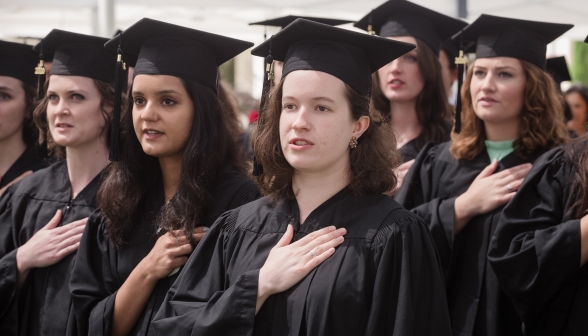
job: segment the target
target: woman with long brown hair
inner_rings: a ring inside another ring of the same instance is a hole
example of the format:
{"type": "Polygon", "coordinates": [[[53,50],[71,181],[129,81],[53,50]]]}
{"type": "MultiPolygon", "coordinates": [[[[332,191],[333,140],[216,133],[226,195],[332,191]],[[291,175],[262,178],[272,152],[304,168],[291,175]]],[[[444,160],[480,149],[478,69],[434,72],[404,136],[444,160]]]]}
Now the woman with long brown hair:
{"type": "Polygon", "coordinates": [[[36,87],[37,79],[32,70],[36,67],[38,57],[32,46],[24,44],[0,41],[0,186],[0,196],[12,184],[35,171],[48,166],[40,155],[36,145],[38,140],[38,132],[33,120],[33,112],[36,101],[36,87]]]}
{"type": "Polygon", "coordinates": [[[461,132],[452,134],[452,141],[438,145],[429,145],[417,158],[396,198],[400,203],[417,214],[428,223],[440,254],[446,278],[447,295],[454,334],[471,335],[522,335],[522,324],[510,300],[499,288],[495,275],[489,266],[486,257],[490,240],[493,234],[503,207],[515,194],[534,161],[543,153],[567,141],[568,136],[563,120],[563,109],[559,94],[551,77],[544,70],[546,45],[569,29],[572,25],[561,25],[512,19],[483,15],[464,30],[460,39],[477,41],[476,60],[471,66],[464,83],[461,94],[463,104],[461,132]]]}
{"type": "Polygon", "coordinates": [[[402,154],[404,162],[413,160],[427,142],[443,143],[449,140],[453,111],[448,102],[439,56],[442,42],[459,32],[467,23],[444,15],[404,0],[388,1],[376,8],[355,24],[354,26],[383,37],[418,45],[416,49],[382,67],[374,74],[372,99],[375,108],[385,113],[396,137],[398,148],[402,154]]]}
{"type": "MultiPolygon", "coordinates": [[[[114,67],[116,54],[105,50],[103,46],[107,39],[57,30],[52,30],[40,43],[43,52],[54,53],[52,73],[44,88],[45,95],[33,112],[33,116],[42,140],[46,142],[51,153],[59,159],[56,163],[9,187],[0,200],[0,283],[0,335],[73,335],[77,330],[71,302],[71,297],[67,286],[87,217],[96,209],[95,196],[101,181],[101,172],[108,164],[108,136],[114,101],[114,67]]],[[[28,70],[34,72],[34,66],[28,70]]]]}
{"type": "MultiPolygon", "coordinates": [[[[81,242],[70,285],[80,335],[154,335],[151,320],[191,252],[219,216],[226,211],[242,205],[259,197],[259,188],[245,176],[235,139],[218,95],[218,66],[250,47],[252,43],[145,18],[137,22],[106,44],[107,48],[125,47],[124,52],[138,55],[130,91],[131,97],[122,114],[119,148],[121,157],[109,166],[97,196],[100,209],[91,216],[81,242]]],[[[206,257],[199,261],[207,263],[206,257]]]]}
{"type": "Polygon", "coordinates": [[[390,128],[382,124],[381,117],[370,105],[371,74],[382,65],[412,49],[411,45],[299,19],[251,52],[255,55],[284,61],[283,77],[267,98],[252,137],[254,152],[264,171],[257,178],[266,197],[224,214],[211,229],[169,292],[153,323],[155,330],[164,335],[450,335],[440,270],[430,236],[424,223],[382,193],[395,186],[396,178],[390,168],[399,163],[390,128]]]}

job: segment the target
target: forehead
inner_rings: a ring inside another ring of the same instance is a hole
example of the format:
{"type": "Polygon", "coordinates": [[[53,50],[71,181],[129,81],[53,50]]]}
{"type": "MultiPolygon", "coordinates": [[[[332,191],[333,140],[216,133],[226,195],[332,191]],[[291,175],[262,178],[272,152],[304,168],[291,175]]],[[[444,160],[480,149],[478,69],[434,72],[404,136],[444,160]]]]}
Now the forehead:
{"type": "Polygon", "coordinates": [[[169,89],[170,88],[176,88],[183,87],[183,83],[178,77],[167,75],[153,75],[141,74],[135,76],[133,80],[133,91],[138,90],[144,91],[153,90],[158,90],[165,89],[161,86],[164,86],[169,89]]]}
{"type": "Polygon", "coordinates": [[[0,87],[3,87],[9,89],[16,89],[22,85],[22,81],[13,77],[7,76],[0,76],[0,87]]]}
{"type": "Polygon", "coordinates": [[[78,76],[56,75],[51,75],[50,77],[48,90],[54,91],[65,90],[84,90],[88,91],[96,89],[96,87],[94,84],[93,79],[86,77],[78,76]]]}
{"type": "Polygon", "coordinates": [[[516,69],[522,69],[521,63],[518,59],[510,57],[494,57],[490,58],[480,58],[476,59],[474,65],[480,67],[491,67],[495,68],[502,67],[510,67],[516,69]]]}
{"type": "Polygon", "coordinates": [[[309,70],[299,70],[290,73],[285,77],[282,90],[282,97],[289,96],[297,97],[308,96],[324,96],[334,98],[341,98],[344,94],[344,85],[343,81],[336,77],[324,72],[309,70]]]}

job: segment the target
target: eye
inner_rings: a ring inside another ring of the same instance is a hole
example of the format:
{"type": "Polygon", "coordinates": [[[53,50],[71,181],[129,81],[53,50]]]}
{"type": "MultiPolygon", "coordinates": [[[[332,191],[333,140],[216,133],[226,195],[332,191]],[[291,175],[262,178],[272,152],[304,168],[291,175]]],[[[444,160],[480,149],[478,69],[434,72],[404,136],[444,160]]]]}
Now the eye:
{"type": "Polygon", "coordinates": [[[511,78],[514,76],[511,73],[504,71],[501,72],[497,75],[502,78],[511,78]]]}
{"type": "Polygon", "coordinates": [[[55,94],[49,94],[47,97],[47,99],[51,101],[59,99],[57,98],[59,97],[55,94]]]}
{"type": "Polygon", "coordinates": [[[133,100],[133,104],[136,105],[143,105],[145,102],[143,98],[141,97],[134,97],[133,100]]]}
{"type": "Polygon", "coordinates": [[[79,94],[72,94],[72,96],[71,96],[73,100],[83,100],[86,98],[83,95],[79,94]]]}
{"type": "Polygon", "coordinates": [[[318,110],[322,112],[326,112],[331,110],[328,107],[319,105],[318,107],[317,105],[317,110],[318,110]]]}
{"type": "Polygon", "coordinates": [[[12,98],[9,94],[4,93],[0,93],[0,100],[8,100],[12,98]]]}
{"type": "Polygon", "coordinates": [[[284,106],[284,110],[293,110],[295,109],[295,105],[293,104],[285,104],[284,106]]]}
{"type": "Polygon", "coordinates": [[[404,59],[409,62],[412,63],[417,62],[417,57],[414,55],[406,55],[404,59]]]}
{"type": "Polygon", "coordinates": [[[476,77],[480,77],[484,76],[485,73],[484,72],[480,70],[476,70],[474,73],[474,74],[476,77]]]}
{"type": "Polygon", "coordinates": [[[162,102],[163,105],[168,106],[172,106],[176,104],[177,103],[173,100],[168,98],[164,98],[162,102]]]}

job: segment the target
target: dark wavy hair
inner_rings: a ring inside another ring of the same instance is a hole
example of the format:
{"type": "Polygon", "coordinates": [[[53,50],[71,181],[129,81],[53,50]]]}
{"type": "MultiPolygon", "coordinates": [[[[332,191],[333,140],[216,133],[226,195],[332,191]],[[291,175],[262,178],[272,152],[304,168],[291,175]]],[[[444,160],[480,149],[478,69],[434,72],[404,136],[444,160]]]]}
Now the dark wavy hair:
{"type": "MultiPolygon", "coordinates": [[[[417,97],[416,108],[417,117],[422,129],[421,133],[415,141],[415,145],[420,149],[428,142],[434,142],[441,143],[449,140],[448,125],[453,112],[452,108],[449,104],[443,80],[442,69],[438,57],[429,46],[419,39],[415,38],[418,52],[417,62],[419,70],[424,80],[424,87],[417,97]]],[[[391,107],[390,102],[383,93],[380,87],[380,82],[378,72],[375,72],[372,76],[372,101],[375,109],[384,112],[388,123],[391,117],[391,107]]]]}
{"type": "MultiPolygon", "coordinates": [[[[565,91],[564,96],[565,98],[569,94],[574,93],[578,93],[580,96],[584,101],[587,107],[588,107],[588,88],[585,86],[581,84],[574,84],[574,85],[569,88],[569,89],[565,91]]],[[[571,109],[569,112],[569,116],[567,116],[567,120],[571,119],[572,118],[571,113],[571,109]]],[[[588,120],[585,121],[585,130],[588,125],[588,120]]],[[[569,107],[566,102],[566,106],[569,110],[571,108],[569,107]]],[[[588,119],[588,111],[586,111],[587,118],[588,119]]]]}
{"type": "MultiPolygon", "coordinates": [[[[211,191],[218,173],[224,165],[229,164],[243,171],[242,165],[237,159],[237,148],[227,122],[227,115],[223,109],[217,95],[213,90],[195,82],[181,79],[186,90],[193,104],[194,116],[190,132],[183,149],[181,173],[178,190],[169,202],[162,207],[157,217],[155,225],[168,231],[181,230],[186,237],[192,241],[192,230],[202,224],[204,212],[212,200],[211,191]]],[[[107,168],[104,180],[97,194],[97,200],[103,216],[106,220],[109,238],[116,247],[122,247],[128,240],[128,235],[137,223],[144,212],[154,210],[145,208],[148,198],[158,187],[155,183],[161,183],[161,172],[158,159],[144,152],[134,130],[132,116],[133,104],[130,98],[121,116],[121,134],[120,138],[121,154],[120,161],[114,162],[107,168]]]]}
{"type": "MultiPolygon", "coordinates": [[[[49,100],[46,94],[49,86],[50,78],[44,85],[44,89],[45,95],[34,109],[33,116],[33,120],[38,130],[38,142],[41,143],[46,142],[50,155],[57,158],[61,157],[65,157],[65,148],[55,143],[50,133],[47,118],[47,108],[49,100]]],[[[112,106],[114,106],[114,87],[113,83],[108,83],[100,80],[92,79],[101,96],[100,107],[105,122],[105,126],[102,132],[106,132],[107,145],[109,145],[112,114],[112,106]]],[[[123,95],[123,101],[125,101],[127,95],[123,95]]]]}
{"type": "Polygon", "coordinates": [[[569,186],[569,199],[574,200],[567,214],[575,219],[580,219],[588,213],[588,132],[570,142],[566,147],[566,157],[573,167],[573,178],[569,186]]]}
{"type": "MultiPolygon", "coordinates": [[[[345,83],[345,94],[350,108],[352,120],[356,121],[363,116],[370,116],[370,122],[369,127],[358,140],[357,148],[350,150],[349,186],[355,195],[380,194],[392,189],[396,186],[397,180],[393,170],[402,161],[396,147],[396,141],[391,128],[384,121],[381,113],[373,108],[368,97],[361,95],[345,83]]],[[[295,195],[292,186],[292,177],[295,170],[287,161],[282,151],[279,132],[279,122],[282,109],[282,93],[284,77],[270,92],[267,101],[252,134],[252,148],[257,159],[263,166],[264,173],[256,178],[264,195],[275,201],[286,199],[294,199],[295,195]]]]}

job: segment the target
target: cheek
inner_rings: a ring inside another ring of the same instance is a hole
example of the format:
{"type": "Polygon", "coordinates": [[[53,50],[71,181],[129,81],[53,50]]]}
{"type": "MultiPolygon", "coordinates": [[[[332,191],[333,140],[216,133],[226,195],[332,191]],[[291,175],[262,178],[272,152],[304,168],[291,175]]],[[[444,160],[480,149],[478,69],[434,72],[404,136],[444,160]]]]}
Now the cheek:
{"type": "Polygon", "coordinates": [[[172,136],[173,147],[178,149],[184,146],[189,137],[190,132],[194,121],[194,115],[191,108],[186,108],[172,115],[169,115],[168,122],[170,126],[170,133],[172,136]]]}

